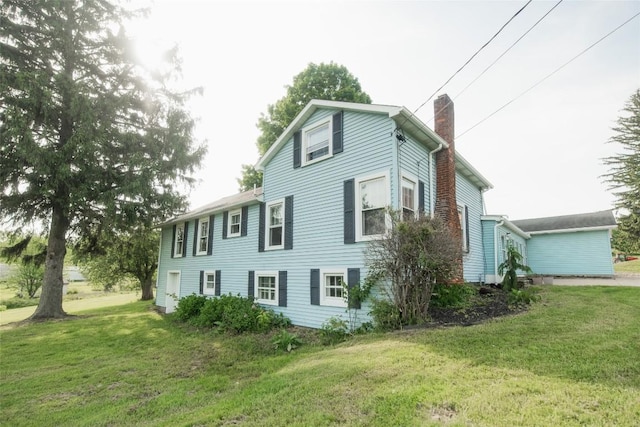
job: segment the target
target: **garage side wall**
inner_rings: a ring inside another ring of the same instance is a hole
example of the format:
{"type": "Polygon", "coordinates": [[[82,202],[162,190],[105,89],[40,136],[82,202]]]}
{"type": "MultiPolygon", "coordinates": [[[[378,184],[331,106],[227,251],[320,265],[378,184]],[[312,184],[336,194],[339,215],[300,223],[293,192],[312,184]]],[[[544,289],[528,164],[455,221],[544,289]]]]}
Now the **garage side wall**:
{"type": "Polygon", "coordinates": [[[562,276],[614,276],[609,230],[598,230],[596,231],[586,231],[532,235],[527,244],[529,265],[535,274],[540,274],[562,276]]]}

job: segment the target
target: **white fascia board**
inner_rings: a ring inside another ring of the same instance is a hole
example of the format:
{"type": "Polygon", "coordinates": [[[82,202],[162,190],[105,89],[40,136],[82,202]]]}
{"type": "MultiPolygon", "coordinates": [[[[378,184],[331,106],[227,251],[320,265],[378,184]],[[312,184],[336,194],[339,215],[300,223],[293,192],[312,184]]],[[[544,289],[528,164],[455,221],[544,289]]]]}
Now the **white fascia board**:
{"type": "Polygon", "coordinates": [[[468,178],[474,183],[484,190],[488,190],[494,188],[490,181],[487,179],[476,169],[461,155],[456,151],[455,158],[456,156],[456,170],[460,171],[462,174],[468,178]]]}
{"type": "Polygon", "coordinates": [[[607,226],[584,227],[576,228],[565,229],[551,230],[546,230],[532,231],[528,233],[531,235],[551,234],[564,233],[582,232],[589,231],[595,231],[612,230],[618,227],[615,225],[609,225],[607,226]]]}
{"type": "Polygon", "coordinates": [[[532,233],[528,233],[522,230],[514,224],[508,220],[505,216],[497,215],[483,215],[480,220],[492,220],[497,222],[504,221],[502,226],[510,230],[521,237],[525,239],[530,239],[532,233]]]}
{"type": "Polygon", "coordinates": [[[255,165],[255,170],[263,171],[266,164],[277,152],[286,141],[290,139],[295,131],[319,108],[328,108],[340,110],[386,114],[390,116],[400,109],[400,107],[374,104],[366,104],[337,101],[320,100],[314,99],[309,102],[284,131],[255,165]]]}

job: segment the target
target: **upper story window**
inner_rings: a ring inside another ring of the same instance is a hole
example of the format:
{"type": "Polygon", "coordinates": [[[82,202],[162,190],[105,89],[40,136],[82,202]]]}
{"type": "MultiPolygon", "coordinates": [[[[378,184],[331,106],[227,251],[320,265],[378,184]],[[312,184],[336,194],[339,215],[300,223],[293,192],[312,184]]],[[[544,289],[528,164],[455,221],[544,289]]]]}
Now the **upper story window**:
{"type": "Polygon", "coordinates": [[[205,255],[208,253],[209,241],[209,228],[210,226],[209,217],[199,219],[198,224],[197,237],[197,248],[196,255],[205,255]]]}
{"type": "Polygon", "coordinates": [[[331,116],[328,119],[319,124],[314,124],[302,130],[302,166],[309,164],[327,157],[332,156],[331,116]]]}
{"type": "Polygon", "coordinates": [[[381,175],[362,178],[356,182],[356,204],[357,214],[356,229],[359,240],[367,240],[385,233],[387,229],[387,222],[386,207],[390,204],[389,199],[389,185],[388,172],[381,175]]]}
{"type": "Polygon", "coordinates": [[[469,224],[468,217],[468,208],[464,205],[458,205],[457,207],[460,224],[461,232],[461,240],[462,238],[461,247],[464,252],[469,252],[469,237],[468,222],[469,224]]]}
{"type": "Polygon", "coordinates": [[[267,232],[266,245],[265,249],[284,249],[284,200],[279,200],[266,204],[266,228],[267,232]]]}
{"type": "Polygon", "coordinates": [[[173,257],[182,257],[184,252],[184,245],[187,243],[184,241],[184,237],[185,223],[180,224],[176,225],[175,232],[174,248],[174,252],[173,257]]]}
{"type": "Polygon", "coordinates": [[[229,212],[229,218],[227,236],[232,237],[241,236],[242,209],[238,209],[229,212]]]}
{"type": "Polygon", "coordinates": [[[402,178],[401,192],[402,206],[402,215],[404,220],[415,218],[418,210],[418,200],[417,181],[413,179],[403,175],[402,178]]]}

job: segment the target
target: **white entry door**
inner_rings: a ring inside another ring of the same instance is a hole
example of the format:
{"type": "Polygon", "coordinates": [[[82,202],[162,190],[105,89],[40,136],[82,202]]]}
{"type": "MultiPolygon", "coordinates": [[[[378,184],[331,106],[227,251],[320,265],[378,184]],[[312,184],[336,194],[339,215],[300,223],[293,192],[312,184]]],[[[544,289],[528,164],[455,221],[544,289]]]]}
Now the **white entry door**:
{"type": "Polygon", "coordinates": [[[167,281],[165,297],[165,313],[170,313],[174,312],[177,305],[179,293],[180,293],[180,278],[181,274],[180,271],[169,271],[167,277],[167,281]]]}

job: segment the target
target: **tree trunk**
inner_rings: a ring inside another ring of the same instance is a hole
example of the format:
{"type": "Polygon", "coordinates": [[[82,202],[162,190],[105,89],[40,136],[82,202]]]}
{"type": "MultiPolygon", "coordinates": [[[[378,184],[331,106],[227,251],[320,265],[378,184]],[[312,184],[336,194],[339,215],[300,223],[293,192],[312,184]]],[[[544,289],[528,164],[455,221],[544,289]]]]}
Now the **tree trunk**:
{"type": "Polygon", "coordinates": [[[63,209],[54,206],[47,248],[43,285],[38,307],[30,319],[61,318],[67,316],[62,307],[63,289],[63,271],[64,259],[66,251],[66,233],[68,229],[68,219],[64,216],[63,209]]]}
{"type": "Polygon", "coordinates": [[[145,279],[141,281],[142,295],[141,300],[145,301],[154,299],[153,287],[153,283],[152,276],[144,278],[145,279]]]}

